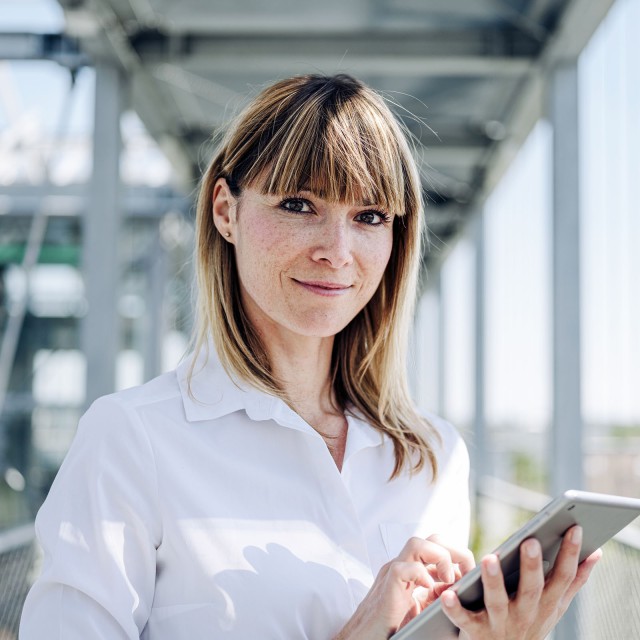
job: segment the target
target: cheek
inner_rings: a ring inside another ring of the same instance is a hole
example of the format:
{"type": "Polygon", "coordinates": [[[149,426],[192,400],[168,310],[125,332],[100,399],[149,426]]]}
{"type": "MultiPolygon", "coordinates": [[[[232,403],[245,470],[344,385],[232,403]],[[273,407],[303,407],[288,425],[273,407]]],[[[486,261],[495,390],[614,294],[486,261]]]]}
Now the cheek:
{"type": "Polygon", "coordinates": [[[239,230],[236,246],[236,250],[241,253],[249,255],[264,254],[269,251],[274,249],[278,244],[279,235],[275,229],[268,225],[252,224],[244,224],[239,230]]]}
{"type": "Polygon", "coordinates": [[[258,225],[254,228],[244,229],[239,235],[235,250],[240,279],[245,287],[260,286],[267,281],[272,281],[276,274],[284,269],[291,251],[291,240],[289,235],[284,235],[277,229],[258,225]]]}
{"type": "Polygon", "coordinates": [[[375,247],[374,251],[370,253],[370,259],[367,266],[368,273],[372,281],[375,281],[376,285],[380,282],[388,266],[392,251],[392,237],[382,239],[375,247]]]}
{"type": "Polygon", "coordinates": [[[382,267],[382,272],[384,272],[388,266],[392,252],[393,246],[393,238],[390,238],[385,245],[384,250],[382,254],[385,258],[381,261],[382,267]]]}

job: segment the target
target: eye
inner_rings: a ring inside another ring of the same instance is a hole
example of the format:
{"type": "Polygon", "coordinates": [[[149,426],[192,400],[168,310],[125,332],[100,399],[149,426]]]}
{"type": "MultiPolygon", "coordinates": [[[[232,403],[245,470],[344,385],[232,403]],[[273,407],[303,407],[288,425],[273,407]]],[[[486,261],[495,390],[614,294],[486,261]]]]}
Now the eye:
{"type": "Polygon", "coordinates": [[[367,225],[372,226],[376,226],[383,225],[387,223],[391,220],[390,216],[384,212],[376,210],[368,210],[359,213],[355,218],[356,221],[361,222],[367,225]]]}
{"type": "Polygon", "coordinates": [[[310,203],[306,200],[302,198],[286,198],[278,205],[283,209],[293,212],[298,213],[311,213],[310,203]]]}

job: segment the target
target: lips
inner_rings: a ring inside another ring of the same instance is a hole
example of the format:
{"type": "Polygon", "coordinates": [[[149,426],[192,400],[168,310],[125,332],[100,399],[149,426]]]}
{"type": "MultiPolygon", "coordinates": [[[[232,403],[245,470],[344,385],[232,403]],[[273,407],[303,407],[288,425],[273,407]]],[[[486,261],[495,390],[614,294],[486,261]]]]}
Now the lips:
{"type": "Polygon", "coordinates": [[[323,281],[305,281],[293,279],[294,282],[307,290],[320,295],[333,296],[344,294],[350,289],[352,285],[323,281]]]}

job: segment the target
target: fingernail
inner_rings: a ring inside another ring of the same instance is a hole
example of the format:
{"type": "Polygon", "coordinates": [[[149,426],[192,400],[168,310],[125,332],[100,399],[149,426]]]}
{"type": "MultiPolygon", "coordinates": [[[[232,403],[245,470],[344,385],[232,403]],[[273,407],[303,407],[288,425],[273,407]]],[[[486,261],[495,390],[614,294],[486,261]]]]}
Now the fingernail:
{"type": "Polygon", "coordinates": [[[453,568],[450,568],[447,572],[445,579],[446,582],[450,584],[454,582],[455,580],[455,576],[453,568]]]}
{"type": "Polygon", "coordinates": [[[532,559],[538,557],[540,548],[539,544],[536,539],[532,539],[525,542],[525,551],[527,556],[532,559]]]}
{"type": "Polygon", "coordinates": [[[572,531],[571,536],[571,542],[576,545],[577,545],[581,544],[582,540],[582,527],[578,526],[575,526],[572,531]]]}
{"type": "Polygon", "coordinates": [[[441,596],[441,600],[442,600],[444,606],[449,607],[453,607],[455,602],[455,598],[454,594],[450,591],[444,591],[441,596]]]}
{"type": "Polygon", "coordinates": [[[487,565],[487,571],[490,576],[497,576],[499,571],[499,566],[498,561],[496,557],[492,557],[488,559],[487,565]]]}

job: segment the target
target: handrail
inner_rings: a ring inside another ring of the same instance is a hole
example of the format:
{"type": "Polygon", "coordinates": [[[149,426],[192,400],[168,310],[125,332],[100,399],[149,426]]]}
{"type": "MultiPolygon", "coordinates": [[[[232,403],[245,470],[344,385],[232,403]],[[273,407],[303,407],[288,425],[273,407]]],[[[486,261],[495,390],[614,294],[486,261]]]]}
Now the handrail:
{"type": "Polygon", "coordinates": [[[13,528],[0,531],[0,555],[28,545],[35,540],[35,530],[34,523],[29,523],[24,525],[18,526],[13,528]]]}
{"type": "MultiPolygon", "coordinates": [[[[524,488],[492,476],[484,476],[478,480],[478,495],[512,506],[534,513],[538,511],[551,501],[551,497],[545,494],[524,488]]],[[[616,542],[640,551],[640,530],[628,526],[613,537],[616,542]]]]}
{"type": "Polygon", "coordinates": [[[483,496],[506,504],[510,506],[516,506],[528,511],[537,512],[551,501],[551,497],[545,494],[521,487],[493,476],[483,476],[478,483],[478,493],[483,496]]]}

